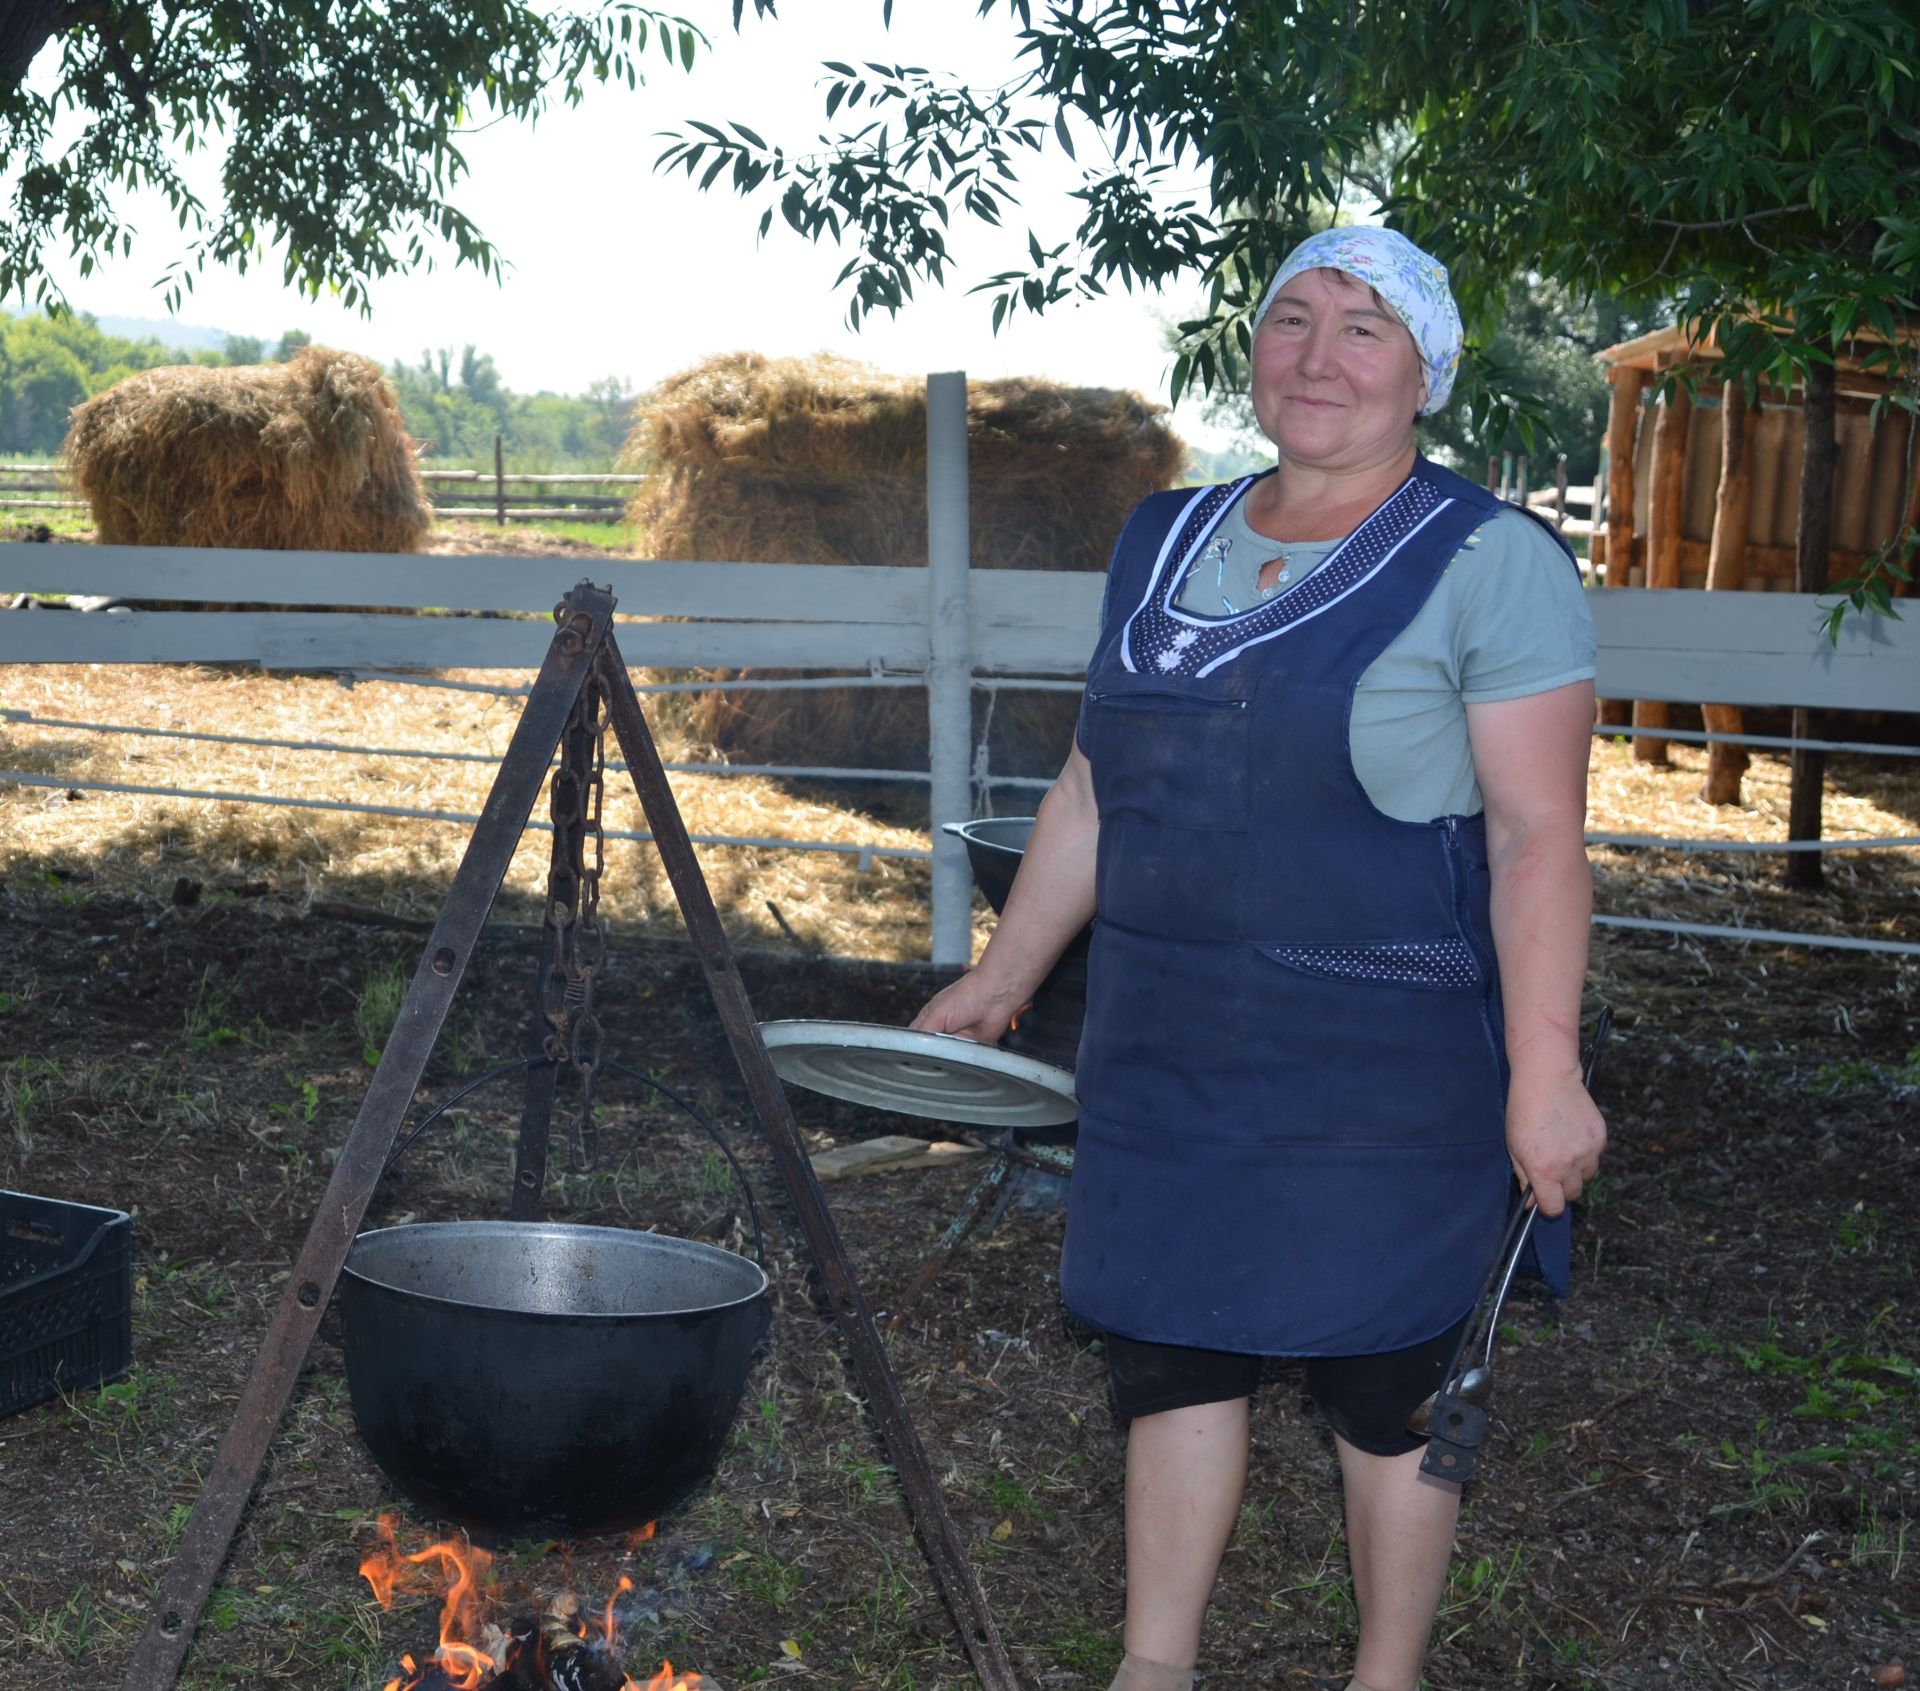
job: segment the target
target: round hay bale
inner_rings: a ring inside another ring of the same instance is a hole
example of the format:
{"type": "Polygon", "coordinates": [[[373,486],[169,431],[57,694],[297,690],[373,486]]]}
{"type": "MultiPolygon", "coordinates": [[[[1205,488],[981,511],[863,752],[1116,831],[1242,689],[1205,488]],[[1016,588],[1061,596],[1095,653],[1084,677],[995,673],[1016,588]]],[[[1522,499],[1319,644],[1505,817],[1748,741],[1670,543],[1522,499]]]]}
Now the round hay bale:
{"type": "Polygon", "coordinates": [[[285,364],[229,367],[176,366],[141,371],[76,408],[63,448],[73,484],[90,503],[101,543],[378,552],[415,551],[431,529],[432,511],[416,468],[415,448],[380,367],[358,355],[309,346],[285,364]]]}
{"type": "MultiPolygon", "coordinates": [[[[740,352],[713,358],[663,383],[642,403],[626,453],[655,471],[629,508],[651,557],[752,562],[926,565],[926,397],[923,379],[893,376],[844,358],[768,359],[740,352]]],[[[1172,484],[1186,463],[1186,448],[1165,423],[1164,410],[1131,393],[1014,378],[968,384],[971,539],[975,568],[1104,570],[1121,525],[1140,498],[1172,484]]],[[[689,727],[723,753],[744,762],[926,768],[926,700],[918,689],[699,694],[689,727]]],[[[1070,746],[1077,705],[1070,695],[1009,691],[976,699],[976,734],[987,738],[990,769],[999,775],[1047,775],[1056,771],[1070,746]]],[[[723,677],[788,673],[725,671],[723,677]]]]}

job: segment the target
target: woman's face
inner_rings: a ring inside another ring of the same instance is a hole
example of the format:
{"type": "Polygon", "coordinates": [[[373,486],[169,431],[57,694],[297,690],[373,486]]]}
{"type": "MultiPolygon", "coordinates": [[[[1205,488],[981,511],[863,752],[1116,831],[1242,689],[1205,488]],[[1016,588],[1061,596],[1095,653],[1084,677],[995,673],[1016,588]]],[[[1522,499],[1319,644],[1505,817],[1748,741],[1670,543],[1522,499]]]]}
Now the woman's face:
{"type": "Polygon", "coordinates": [[[1251,395],[1258,424],[1288,461],[1331,470],[1358,469],[1390,462],[1412,446],[1413,421],[1426,398],[1425,371],[1409,329],[1364,283],[1340,271],[1319,268],[1288,279],[1254,332],[1251,395]]]}

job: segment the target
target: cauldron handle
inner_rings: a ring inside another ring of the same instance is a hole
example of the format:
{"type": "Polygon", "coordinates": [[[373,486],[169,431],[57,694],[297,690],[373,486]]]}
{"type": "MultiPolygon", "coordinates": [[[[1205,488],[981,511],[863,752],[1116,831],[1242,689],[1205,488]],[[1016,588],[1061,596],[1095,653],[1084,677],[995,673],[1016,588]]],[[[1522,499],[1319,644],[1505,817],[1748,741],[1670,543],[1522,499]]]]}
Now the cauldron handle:
{"type": "MultiPolygon", "coordinates": [[[[603,1056],[600,1064],[644,1085],[682,1110],[711,1138],[728,1163],[745,1196],[754,1238],[755,1258],[764,1273],[768,1268],[759,1208],[746,1174],[726,1139],[703,1111],[662,1083],[627,1064],[603,1056]]],[[[382,1170],[382,1179],[439,1116],[478,1090],[513,1073],[551,1060],[542,1055],[519,1058],[497,1067],[464,1084],[425,1115],[391,1152],[382,1170]]]]}
{"type": "Polygon", "coordinates": [[[677,1106],[700,1126],[724,1156],[740,1186],[747,1203],[754,1239],[756,1260],[764,1272],[768,1271],[762,1226],[757,1202],[744,1170],[726,1139],[703,1111],[660,1082],[622,1062],[603,1056],[601,1065],[640,1083],[677,1106]]]}

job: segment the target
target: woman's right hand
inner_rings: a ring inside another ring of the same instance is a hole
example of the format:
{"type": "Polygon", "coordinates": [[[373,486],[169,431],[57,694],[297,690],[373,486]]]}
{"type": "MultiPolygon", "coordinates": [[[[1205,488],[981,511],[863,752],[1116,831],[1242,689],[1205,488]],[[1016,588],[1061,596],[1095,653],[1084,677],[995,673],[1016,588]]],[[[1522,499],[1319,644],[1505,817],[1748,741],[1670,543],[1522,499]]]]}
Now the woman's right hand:
{"type": "Polygon", "coordinates": [[[926,1003],[909,1026],[916,1030],[955,1035],[990,1045],[996,1043],[1007,1030],[1015,1014],[1025,1005],[1025,997],[1004,988],[996,988],[977,967],[949,985],[926,1003]]]}
{"type": "Polygon", "coordinates": [[[916,1030],[958,1035],[985,1044],[996,1044],[1068,945],[1094,915],[1098,819],[1090,768],[1076,744],[1042,802],[1001,917],[976,966],[927,1002],[910,1025],[916,1030]]]}

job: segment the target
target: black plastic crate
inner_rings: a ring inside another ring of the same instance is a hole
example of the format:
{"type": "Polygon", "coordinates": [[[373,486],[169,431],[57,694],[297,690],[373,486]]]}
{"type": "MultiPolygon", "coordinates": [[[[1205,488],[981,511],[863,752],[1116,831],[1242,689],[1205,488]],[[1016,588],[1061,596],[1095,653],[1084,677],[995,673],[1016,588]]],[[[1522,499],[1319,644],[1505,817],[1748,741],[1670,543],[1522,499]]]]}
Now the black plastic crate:
{"type": "Polygon", "coordinates": [[[132,1224],[127,1212],[0,1190],[0,1416],[10,1415],[64,1391],[78,1391],[125,1373],[131,1362],[132,1224]]]}

